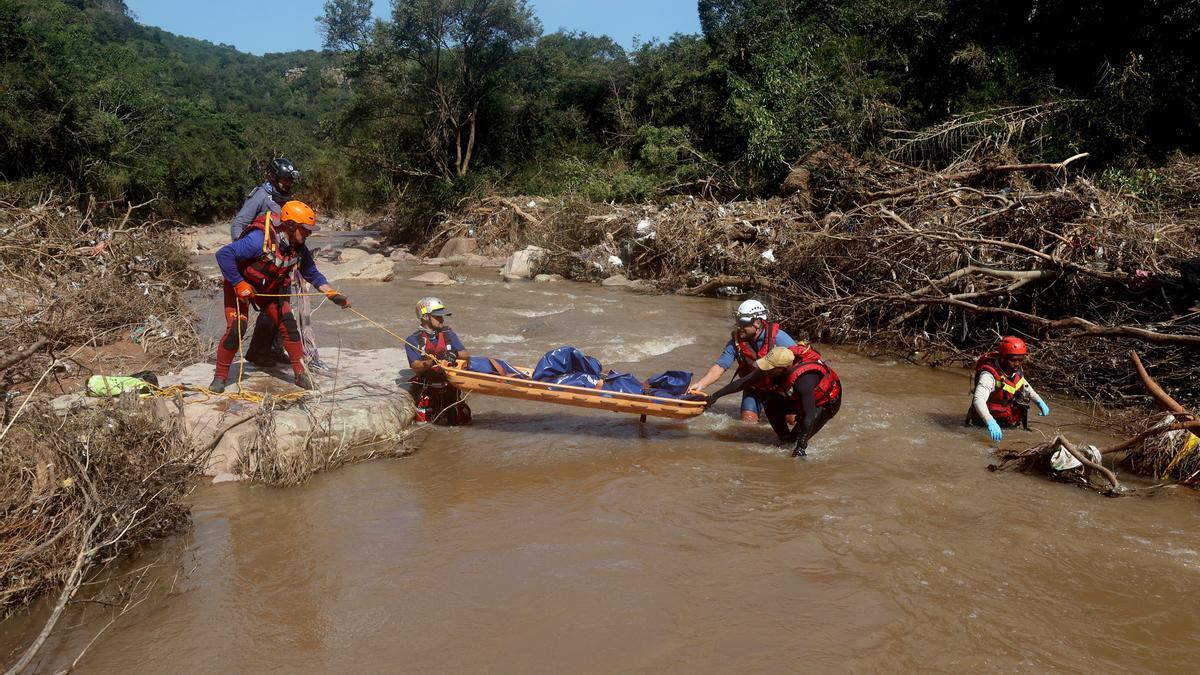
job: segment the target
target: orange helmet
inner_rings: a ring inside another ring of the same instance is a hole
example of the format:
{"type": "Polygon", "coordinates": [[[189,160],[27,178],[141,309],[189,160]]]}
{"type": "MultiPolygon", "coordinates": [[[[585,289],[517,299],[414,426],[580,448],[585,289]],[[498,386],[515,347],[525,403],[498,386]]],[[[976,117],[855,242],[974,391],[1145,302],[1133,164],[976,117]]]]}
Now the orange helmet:
{"type": "Polygon", "coordinates": [[[1028,349],[1024,340],[1018,337],[1012,336],[1007,336],[1002,338],[998,344],[997,351],[1001,356],[1028,355],[1028,349]]]}
{"type": "Polygon", "coordinates": [[[287,202],[282,206],[280,220],[285,223],[292,223],[302,227],[310,232],[316,231],[320,228],[316,225],[316,216],[314,210],[305,203],[295,200],[287,202]]]}

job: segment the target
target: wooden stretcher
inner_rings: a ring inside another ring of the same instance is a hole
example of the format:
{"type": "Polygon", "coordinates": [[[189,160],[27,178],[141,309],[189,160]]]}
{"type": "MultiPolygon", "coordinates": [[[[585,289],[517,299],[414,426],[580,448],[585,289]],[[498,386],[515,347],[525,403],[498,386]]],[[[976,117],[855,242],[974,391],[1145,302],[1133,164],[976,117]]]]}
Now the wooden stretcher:
{"type": "MultiPolygon", "coordinates": [[[[471,371],[455,367],[444,366],[447,379],[454,386],[461,390],[486,395],[605,410],[640,415],[643,419],[647,416],[652,416],[676,419],[685,419],[704,413],[705,402],[673,399],[641,394],[634,394],[543,382],[527,379],[471,371]]],[[[528,376],[532,370],[525,368],[515,368],[528,376]]]]}

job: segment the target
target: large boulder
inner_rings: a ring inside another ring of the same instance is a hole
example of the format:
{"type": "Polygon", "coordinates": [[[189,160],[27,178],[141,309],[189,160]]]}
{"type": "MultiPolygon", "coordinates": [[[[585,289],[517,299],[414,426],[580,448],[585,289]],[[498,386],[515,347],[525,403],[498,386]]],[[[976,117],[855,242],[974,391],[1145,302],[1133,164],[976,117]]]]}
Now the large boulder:
{"type": "Polygon", "coordinates": [[[477,240],[473,238],[463,237],[456,237],[448,240],[442,247],[437,257],[442,258],[450,258],[454,256],[466,255],[474,253],[477,247],[477,240]]]}
{"type": "Polygon", "coordinates": [[[340,255],[337,261],[342,263],[349,262],[366,258],[373,255],[362,249],[358,248],[345,248],[340,250],[340,255]]]}
{"type": "Polygon", "coordinates": [[[538,274],[532,279],[538,283],[544,283],[562,281],[563,277],[557,274],[538,274]]]}
{"type": "Polygon", "coordinates": [[[604,279],[601,283],[602,286],[609,287],[638,289],[646,287],[644,282],[629,279],[623,275],[617,274],[604,279]]]}
{"type": "MultiPolygon", "coordinates": [[[[356,259],[333,264],[319,266],[322,273],[331,281],[347,280],[349,279],[388,282],[394,278],[394,263],[383,255],[375,254],[367,254],[356,259]]],[[[348,250],[343,250],[342,254],[344,257],[348,250]]]]}
{"type": "Polygon", "coordinates": [[[535,265],[545,253],[544,249],[531,245],[512,254],[499,272],[507,280],[532,278],[535,265]]]}
{"type": "Polygon", "coordinates": [[[408,280],[410,281],[436,286],[446,286],[458,283],[446,274],[441,272],[428,272],[411,278],[408,280]]]}
{"type": "Polygon", "coordinates": [[[389,258],[394,261],[399,262],[418,261],[421,259],[404,248],[399,248],[390,252],[389,258]]]}

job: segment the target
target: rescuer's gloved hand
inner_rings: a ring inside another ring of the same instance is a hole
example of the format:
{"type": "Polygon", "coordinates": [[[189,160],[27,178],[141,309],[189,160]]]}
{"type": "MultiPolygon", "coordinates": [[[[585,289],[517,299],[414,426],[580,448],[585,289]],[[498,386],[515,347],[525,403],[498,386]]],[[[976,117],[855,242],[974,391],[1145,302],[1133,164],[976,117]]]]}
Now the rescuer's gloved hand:
{"type": "Polygon", "coordinates": [[[244,280],[237,283],[234,287],[235,294],[238,298],[249,301],[254,299],[255,293],[253,286],[244,280]]]}
{"type": "Polygon", "coordinates": [[[450,349],[445,352],[441,360],[445,363],[451,367],[455,367],[459,359],[459,355],[454,350],[450,349]]]}
{"type": "Polygon", "coordinates": [[[348,297],[332,289],[325,292],[326,297],[331,301],[341,307],[346,308],[351,306],[348,297]]]}
{"type": "Polygon", "coordinates": [[[1003,436],[1000,426],[995,420],[989,420],[987,423],[987,428],[992,441],[1001,441],[1003,436]]]}
{"type": "Polygon", "coordinates": [[[1039,408],[1039,416],[1046,417],[1050,415],[1050,410],[1048,404],[1040,400],[1036,402],[1039,408]]]}

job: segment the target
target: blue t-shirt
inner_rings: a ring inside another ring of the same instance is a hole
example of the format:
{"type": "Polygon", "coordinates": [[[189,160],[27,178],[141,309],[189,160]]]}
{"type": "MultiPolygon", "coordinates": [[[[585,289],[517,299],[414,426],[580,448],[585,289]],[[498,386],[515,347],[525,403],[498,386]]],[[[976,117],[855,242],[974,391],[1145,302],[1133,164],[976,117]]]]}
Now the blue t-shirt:
{"type": "MultiPolygon", "coordinates": [[[[216,258],[223,277],[233,286],[245,280],[237,267],[239,263],[259,258],[263,254],[264,232],[260,229],[255,229],[244,236],[218,250],[216,254],[216,258]]],[[[308,246],[300,245],[295,252],[300,256],[299,270],[302,277],[316,288],[328,283],[327,279],[317,268],[308,246]]],[[[285,246],[280,249],[287,253],[290,247],[285,246]]]]}
{"type": "MultiPolygon", "coordinates": [[[[727,369],[734,365],[736,357],[736,347],[733,340],[729,340],[716,362],[718,366],[727,369]]],[[[776,336],[776,346],[781,347],[789,347],[796,346],[796,341],[788,334],[784,330],[780,329],[776,336]]],[[[755,340],[753,345],[756,352],[761,349],[766,339],[766,332],[764,329],[755,340]]]]}
{"type": "MultiPolygon", "coordinates": [[[[415,346],[421,344],[421,332],[419,331],[407,337],[405,348],[410,367],[415,362],[427,358],[418,351],[415,346]]],[[[456,352],[461,352],[466,350],[456,333],[452,330],[447,328],[442,331],[447,347],[456,352]]],[[[431,337],[431,342],[435,339],[431,337]]]]}

